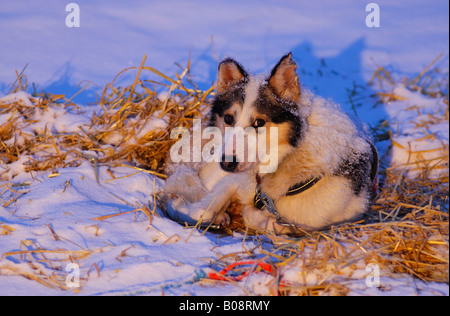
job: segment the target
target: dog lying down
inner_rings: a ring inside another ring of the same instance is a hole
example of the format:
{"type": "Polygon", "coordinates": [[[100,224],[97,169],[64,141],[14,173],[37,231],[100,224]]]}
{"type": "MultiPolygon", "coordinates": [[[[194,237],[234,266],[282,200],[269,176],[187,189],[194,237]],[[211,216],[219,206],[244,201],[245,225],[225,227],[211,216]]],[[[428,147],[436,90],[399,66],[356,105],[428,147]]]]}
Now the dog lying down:
{"type": "MultiPolygon", "coordinates": [[[[226,209],[234,202],[242,205],[241,214],[246,227],[268,232],[285,233],[292,227],[307,231],[326,229],[332,225],[359,219],[368,208],[376,192],[377,181],[378,155],[375,147],[366,135],[334,104],[305,90],[300,88],[296,65],[290,52],[281,59],[268,76],[251,76],[238,62],[228,58],[219,63],[215,97],[207,120],[196,133],[203,136],[196,149],[195,139],[183,142],[190,147],[190,151],[181,162],[174,158],[184,147],[180,147],[181,140],[172,147],[166,170],[169,176],[165,183],[165,209],[170,217],[181,222],[226,225],[231,221],[226,209]],[[195,159],[194,151],[210,154],[208,159],[195,159]],[[240,145],[237,130],[245,131],[240,145]]],[[[195,125],[188,135],[195,138],[195,125]]]]}

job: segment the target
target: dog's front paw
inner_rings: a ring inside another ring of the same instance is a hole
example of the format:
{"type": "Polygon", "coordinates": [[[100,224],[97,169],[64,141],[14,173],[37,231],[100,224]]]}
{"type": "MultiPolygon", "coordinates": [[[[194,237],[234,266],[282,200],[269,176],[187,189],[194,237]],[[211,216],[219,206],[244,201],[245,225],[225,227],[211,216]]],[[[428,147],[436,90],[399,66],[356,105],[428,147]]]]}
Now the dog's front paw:
{"type": "Polygon", "coordinates": [[[218,214],[217,215],[214,221],[214,224],[224,226],[229,226],[231,222],[231,219],[228,213],[224,211],[218,214]]]}
{"type": "Polygon", "coordinates": [[[216,225],[229,225],[231,222],[230,216],[224,211],[220,212],[216,212],[208,208],[202,207],[197,204],[192,204],[181,207],[177,209],[179,213],[183,213],[196,222],[200,222],[202,226],[211,224],[212,223],[216,225]]]}
{"type": "Polygon", "coordinates": [[[164,193],[157,194],[158,202],[161,209],[165,216],[173,220],[177,221],[181,221],[183,217],[183,210],[186,210],[186,203],[182,197],[176,194],[172,193],[168,194],[164,193]]]}
{"type": "Polygon", "coordinates": [[[269,213],[258,209],[252,206],[247,206],[242,209],[242,215],[245,225],[250,228],[261,231],[270,232],[274,232],[274,226],[276,223],[276,218],[269,213]]]}
{"type": "Polygon", "coordinates": [[[190,225],[196,225],[199,221],[201,226],[212,224],[219,225],[225,226],[230,225],[231,221],[230,216],[225,211],[218,212],[214,211],[210,205],[207,207],[201,203],[187,203],[181,196],[171,193],[173,194],[162,194],[159,198],[161,208],[166,216],[171,219],[180,223],[186,223],[190,225]]]}

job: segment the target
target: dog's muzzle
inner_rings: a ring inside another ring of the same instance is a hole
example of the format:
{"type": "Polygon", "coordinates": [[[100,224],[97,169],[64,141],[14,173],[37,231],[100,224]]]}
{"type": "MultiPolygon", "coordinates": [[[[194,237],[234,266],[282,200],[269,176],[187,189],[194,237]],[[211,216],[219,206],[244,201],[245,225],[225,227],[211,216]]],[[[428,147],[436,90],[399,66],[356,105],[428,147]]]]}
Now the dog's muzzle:
{"type": "Polygon", "coordinates": [[[221,168],[225,171],[230,172],[235,172],[238,168],[239,162],[237,162],[237,160],[236,156],[233,156],[231,157],[223,155],[222,157],[222,161],[220,163],[221,168]]]}

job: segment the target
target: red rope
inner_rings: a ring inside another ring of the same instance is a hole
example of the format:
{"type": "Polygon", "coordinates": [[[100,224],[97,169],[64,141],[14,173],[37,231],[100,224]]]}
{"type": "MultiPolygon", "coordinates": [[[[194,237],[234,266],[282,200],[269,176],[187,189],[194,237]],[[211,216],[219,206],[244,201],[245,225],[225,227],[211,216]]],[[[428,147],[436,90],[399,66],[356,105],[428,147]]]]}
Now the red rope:
{"type": "MultiPolygon", "coordinates": [[[[228,277],[225,275],[236,267],[250,265],[261,268],[261,270],[271,274],[273,274],[273,269],[272,265],[259,261],[251,260],[247,261],[236,262],[227,266],[226,268],[217,273],[212,272],[208,273],[208,277],[213,280],[232,281],[240,281],[251,273],[251,271],[246,271],[238,276],[234,277],[228,277]]],[[[253,271],[256,273],[261,271],[253,271]]]]}

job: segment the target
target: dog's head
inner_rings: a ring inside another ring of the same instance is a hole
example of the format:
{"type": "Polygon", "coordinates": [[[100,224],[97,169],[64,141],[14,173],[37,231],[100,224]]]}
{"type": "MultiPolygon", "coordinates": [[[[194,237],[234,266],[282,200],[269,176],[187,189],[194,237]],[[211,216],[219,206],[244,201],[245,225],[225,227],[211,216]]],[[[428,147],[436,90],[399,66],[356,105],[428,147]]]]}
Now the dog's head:
{"type": "Polygon", "coordinates": [[[291,52],[280,59],[268,77],[250,76],[241,65],[233,59],[228,58],[219,63],[216,90],[217,94],[213,102],[211,113],[211,125],[218,127],[224,136],[221,165],[222,169],[229,172],[239,172],[259,167],[259,173],[268,173],[276,171],[279,162],[290,151],[297,146],[301,138],[305,123],[298,110],[298,104],[300,97],[300,89],[296,63],[292,59],[291,52]]]}

